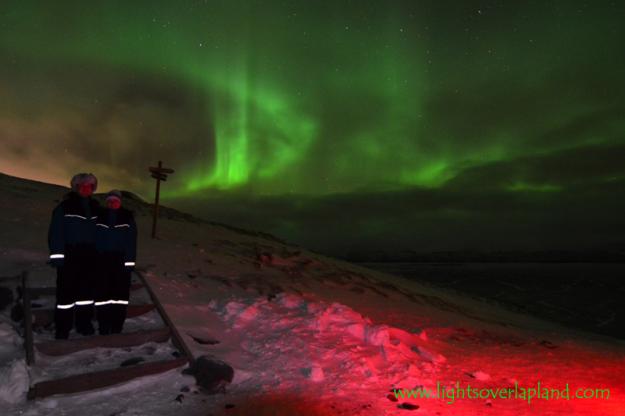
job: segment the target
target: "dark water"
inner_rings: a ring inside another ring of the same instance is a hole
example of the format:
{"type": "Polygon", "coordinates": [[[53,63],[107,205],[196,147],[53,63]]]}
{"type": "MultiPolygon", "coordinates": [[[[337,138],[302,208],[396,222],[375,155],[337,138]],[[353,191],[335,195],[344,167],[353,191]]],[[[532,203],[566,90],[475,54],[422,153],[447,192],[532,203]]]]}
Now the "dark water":
{"type": "Polygon", "coordinates": [[[574,328],[625,339],[625,264],[621,263],[359,263],[363,266],[412,279],[428,284],[469,295],[473,297],[497,302],[510,309],[561,323],[574,328]]]}

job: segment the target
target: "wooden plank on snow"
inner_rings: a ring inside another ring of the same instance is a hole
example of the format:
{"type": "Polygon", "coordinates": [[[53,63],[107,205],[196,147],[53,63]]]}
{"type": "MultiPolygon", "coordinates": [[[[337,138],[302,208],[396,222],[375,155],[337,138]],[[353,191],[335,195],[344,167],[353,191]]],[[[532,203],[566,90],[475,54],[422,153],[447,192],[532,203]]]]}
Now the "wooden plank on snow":
{"type": "Polygon", "coordinates": [[[83,350],[100,347],[105,348],[116,348],[136,346],[149,342],[165,342],[170,336],[170,331],[168,327],[160,329],[107,335],[95,335],[74,339],[58,340],[43,342],[35,344],[36,349],[40,352],[47,355],[54,356],[64,355],[83,350]]]}
{"type": "MultiPolygon", "coordinates": [[[[41,296],[56,296],[56,287],[52,286],[46,287],[32,287],[28,289],[32,299],[38,298],[41,296]]],[[[130,286],[130,290],[133,291],[138,290],[143,288],[143,285],[140,283],[132,283],[130,286]]]]}
{"type": "Polygon", "coordinates": [[[41,398],[57,394],[68,394],[81,392],[109,386],[131,380],[135,378],[160,373],[185,365],[189,361],[185,358],[175,358],[177,359],[151,362],[134,366],[122,367],[89,373],[70,376],[64,378],[36,383],[28,392],[28,399],[41,398]]]}
{"type": "MultiPolygon", "coordinates": [[[[34,320],[33,324],[37,326],[46,326],[54,321],[54,309],[33,309],[32,313],[34,320]]],[[[130,318],[142,315],[154,309],[156,307],[152,304],[130,304],[127,308],[127,318],[130,318]]]]}

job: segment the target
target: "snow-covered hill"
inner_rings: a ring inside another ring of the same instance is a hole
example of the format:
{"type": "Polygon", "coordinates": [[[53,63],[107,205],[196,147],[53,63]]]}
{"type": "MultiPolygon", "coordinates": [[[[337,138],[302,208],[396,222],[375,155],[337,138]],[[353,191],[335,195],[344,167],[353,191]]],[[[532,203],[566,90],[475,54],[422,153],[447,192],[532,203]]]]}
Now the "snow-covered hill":
{"type": "MultiPolygon", "coordinates": [[[[24,364],[18,325],[9,318],[9,307],[0,312],[0,401],[9,414],[38,415],[43,414],[92,415],[271,415],[526,415],[625,415],[625,343],[570,330],[403,279],[316,254],[267,235],[203,221],[173,210],[163,210],[159,225],[159,240],[150,240],[151,220],[148,204],[128,194],[129,207],[135,210],[139,231],[138,268],[142,269],[195,356],[210,354],[232,365],[236,376],[224,393],[208,394],[195,386],[194,378],[176,370],[102,390],[29,402],[25,401],[25,388],[35,375],[24,364]],[[450,393],[458,383],[461,388],[496,389],[536,387],[537,382],[550,389],[564,389],[568,382],[572,397],[579,387],[610,389],[609,399],[536,399],[470,398],[434,398],[397,398],[392,389],[432,389],[444,385],[450,393]]],[[[0,286],[15,288],[17,274],[27,269],[37,285],[54,285],[54,270],[45,265],[47,229],[51,211],[67,188],[0,175],[0,256],[0,286]]],[[[91,359],[106,362],[107,353],[95,350],[91,359]]],[[[86,360],[83,352],[76,360],[86,360]]]]}

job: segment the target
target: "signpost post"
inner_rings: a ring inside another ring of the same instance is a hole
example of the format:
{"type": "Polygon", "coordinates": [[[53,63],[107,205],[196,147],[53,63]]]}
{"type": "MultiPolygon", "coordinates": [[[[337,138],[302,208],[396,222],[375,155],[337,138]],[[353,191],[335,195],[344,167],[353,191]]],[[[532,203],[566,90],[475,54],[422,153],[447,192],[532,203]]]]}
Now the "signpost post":
{"type": "Polygon", "coordinates": [[[160,181],[166,181],[167,177],[167,174],[171,174],[174,173],[174,170],[169,168],[164,168],[162,165],[162,161],[158,160],[158,167],[149,167],[149,171],[151,172],[151,177],[156,179],[156,190],[154,208],[153,214],[152,237],[153,239],[156,238],[156,226],[159,209],[160,181]]]}

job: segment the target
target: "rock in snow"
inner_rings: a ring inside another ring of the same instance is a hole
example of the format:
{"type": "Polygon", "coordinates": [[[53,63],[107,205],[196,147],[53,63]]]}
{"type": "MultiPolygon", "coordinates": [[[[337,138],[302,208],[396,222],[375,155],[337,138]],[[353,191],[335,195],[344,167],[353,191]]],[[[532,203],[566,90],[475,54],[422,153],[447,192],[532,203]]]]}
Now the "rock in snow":
{"type": "Polygon", "coordinates": [[[308,378],[312,381],[317,382],[323,381],[325,377],[324,378],[324,373],[322,367],[317,364],[316,364],[311,367],[307,367],[302,369],[302,373],[308,378]]]}
{"type": "Polygon", "coordinates": [[[197,384],[211,392],[220,392],[228,384],[232,382],[234,375],[234,369],[228,364],[209,355],[202,355],[195,362],[192,371],[196,379],[197,384]]]}

